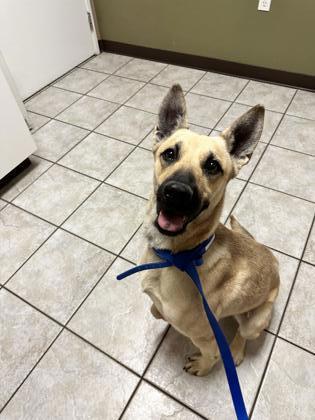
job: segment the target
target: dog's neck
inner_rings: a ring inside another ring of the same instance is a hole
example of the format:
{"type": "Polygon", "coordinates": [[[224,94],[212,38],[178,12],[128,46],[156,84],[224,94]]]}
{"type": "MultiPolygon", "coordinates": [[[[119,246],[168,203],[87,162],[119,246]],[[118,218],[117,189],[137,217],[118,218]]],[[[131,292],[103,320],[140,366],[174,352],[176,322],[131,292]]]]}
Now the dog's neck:
{"type": "Polygon", "coordinates": [[[215,233],[218,226],[223,207],[224,199],[224,195],[220,200],[211,211],[209,216],[209,212],[201,213],[197,219],[191,222],[185,232],[177,236],[167,236],[160,233],[154,224],[156,217],[156,204],[154,200],[149,201],[147,214],[144,223],[144,234],[146,237],[150,248],[167,249],[175,253],[185,250],[191,249],[195,247],[215,233]]]}

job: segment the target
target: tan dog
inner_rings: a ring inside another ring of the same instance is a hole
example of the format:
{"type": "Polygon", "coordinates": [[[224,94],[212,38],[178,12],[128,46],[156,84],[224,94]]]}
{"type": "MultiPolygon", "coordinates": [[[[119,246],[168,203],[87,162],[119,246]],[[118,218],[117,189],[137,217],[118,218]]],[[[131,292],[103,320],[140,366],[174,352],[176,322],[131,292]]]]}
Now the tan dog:
{"type": "MultiPolygon", "coordinates": [[[[268,325],[271,318],[273,303],[277,297],[279,286],[278,262],[271,252],[264,246],[256,242],[253,237],[231,217],[231,230],[219,223],[227,182],[238,174],[240,168],[248,162],[261,135],[264,117],[264,107],[257,105],[238,119],[218,137],[210,137],[194,133],[187,128],[185,99],[181,87],[175,84],[165,98],[160,109],[154,149],[154,189],[149,203],[144,227],[147,240],[147,249],[141,262],[150,262],[159,260],[151,247],[168,249],[177,252],[193,248],[215,233],[215,240],[204,256],[204,263],[198,270],[207,300],[218,320],[233,315],[240,326],[230,347],[236,364],[241,363],[244,357],[246,340],[256,339],[268,325]]],[[[193,342],[200,352],[190,357],[184,368],[189,373],[201,376],[207,374],[219,359],[218,348],[204,312],[201,299],[191,279],[183,272],[174,267],[146,271],[143,278],[143,289],[153,301],[151,312],[157,318],[162,318],[193,342]]]]}

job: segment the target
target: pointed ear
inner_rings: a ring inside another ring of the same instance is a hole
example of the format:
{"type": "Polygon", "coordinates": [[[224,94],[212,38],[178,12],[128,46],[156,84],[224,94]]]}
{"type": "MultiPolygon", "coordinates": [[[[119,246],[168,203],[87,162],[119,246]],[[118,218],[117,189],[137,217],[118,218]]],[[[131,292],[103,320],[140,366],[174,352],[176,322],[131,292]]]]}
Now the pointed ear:
{"type": "Polygon", "coordinates": [[[180,128],[188,128],[186,117],[186,104],[185,99],[182,88],[178,83],[172,86],[167,94],[164,98],[159,111],[158,118],[158,124],[155,133],[156,141],[159,141],[165,138],[170,136],[173,132],[180,128]]]}
{"type": "Polygon", "coordinates": [[[259,141],[262,132],[264,120],[264,115],[265,111],[263,106],[259,105],[256,105],[240,117],[228,128],[221,133],[221,135],[226,141],[230,153],[236,164],[237,170],[238,170],[249,161],[258,141],[259,141]]]}

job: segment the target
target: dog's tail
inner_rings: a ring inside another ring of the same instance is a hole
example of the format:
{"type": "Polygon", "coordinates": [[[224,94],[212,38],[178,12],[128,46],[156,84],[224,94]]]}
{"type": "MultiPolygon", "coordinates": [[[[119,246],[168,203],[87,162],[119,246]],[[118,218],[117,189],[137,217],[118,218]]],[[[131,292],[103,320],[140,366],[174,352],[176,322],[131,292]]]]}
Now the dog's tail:
{"type": "Polygon", "coordinates": [[[232,230],[242,234],[246,236],[248,236],[253,239],[255,238],[241,225],[233,215],[231,215],[230,218],[230,223],[232,230]]]}

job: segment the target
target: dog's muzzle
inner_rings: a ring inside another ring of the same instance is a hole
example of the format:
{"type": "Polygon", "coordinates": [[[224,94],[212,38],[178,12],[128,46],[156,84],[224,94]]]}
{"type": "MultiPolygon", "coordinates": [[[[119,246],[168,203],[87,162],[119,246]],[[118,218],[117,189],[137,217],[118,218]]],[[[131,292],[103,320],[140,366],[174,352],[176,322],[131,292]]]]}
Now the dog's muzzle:
{"type": "Polygon", "coordinates": [[[202,208],[202,201],[194,178],[192,174],[177,173],[170,178],[164,181],[159,187],[157,193],[157,218],[155,224],[161,233],[172,236],[182,233],[185,229],[186,225],[198,215],[202,208]]]}

